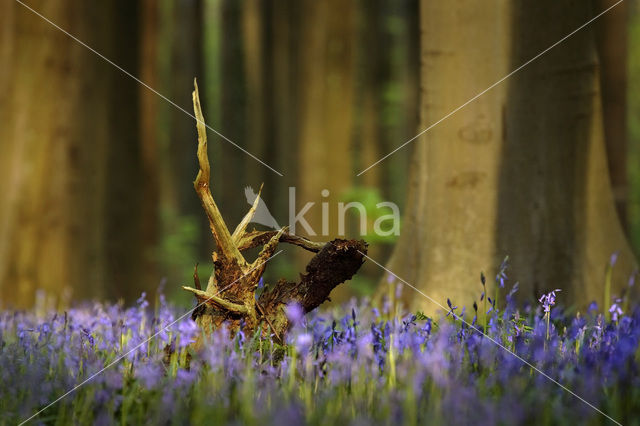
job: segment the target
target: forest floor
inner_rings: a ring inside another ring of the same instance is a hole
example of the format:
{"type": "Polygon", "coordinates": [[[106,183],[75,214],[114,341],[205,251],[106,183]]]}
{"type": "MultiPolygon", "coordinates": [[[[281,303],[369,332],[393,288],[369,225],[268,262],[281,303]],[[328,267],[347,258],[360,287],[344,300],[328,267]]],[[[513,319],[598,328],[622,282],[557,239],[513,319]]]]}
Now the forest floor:
{"type": "Polygon", "coordinates": [[[304,316],[297,305],[286,308],[293,326],[282,347],[269,338],[241,333],[231,337],[222,329],[208,336],[199,351],[190,344],[201,332],[188,315],[167,303],[162,294],[152,305],[142,296],[134,307],[98,303],[82,305],[64,312],[0,312],[0,425],[28,421],[38,424],[415,424],[427,422],[433,424],[638,424],[640,420],[640,309],[627,307],[624,301],[613,305],[605,316],[594,303],[584,314],[567,314],[551,294],[528,306],[516,308],[509,293],[504,307],[483,303],[480,311],[489,311],[487,317],[450,305],[450,311],[437,319],[405,312],[396,303],[397,283],[389,283],[389,295],[380,307],[361,300],[330,311],[320,311],[304,316]]]}

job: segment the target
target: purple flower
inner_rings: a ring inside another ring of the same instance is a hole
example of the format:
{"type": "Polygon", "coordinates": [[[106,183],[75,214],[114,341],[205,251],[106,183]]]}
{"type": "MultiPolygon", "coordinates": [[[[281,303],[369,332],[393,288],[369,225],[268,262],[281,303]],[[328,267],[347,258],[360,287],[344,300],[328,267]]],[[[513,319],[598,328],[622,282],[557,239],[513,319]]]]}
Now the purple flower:
{"type": "Polygon", "coordinates": [[[545,313],[546,313],[550,312],[551,306],[555,305],[556,293],[561,291],[560,289],[556,289],[546,294],[544,294],[540,297],[539,301],[542,305],[545,313]]]}
{"type": "Polygon", "coordinates": [[[139,298],[136,302],[136,303],[141,310],[142,310],[146,309],[149,305],[149,303],[146,299],[146,292],[142,292],[141,296],[139,298]]]}
{"type": "Polygon", "coordinates": [[[162,379],[164,374],[162,368],[158,365],[150,361],[143,362],[138,362],[135,369],[135,377],[148,389],[152,389],[157,386],[162,379]]]}
{"type": "Polygon", "coordinates": [[[448,311],[447,316],[451,315],[455,317],[456,316],[454,312],[457,308],[457,306],[453,306],[450,300],[450,299],[447,298],[447,302],[449,309],[449,313],[448,311]]]}
{"type": "Polygon", "coordinates": [[[628,282],[628,286],[629,288],[633,287],[635,283],[636,275],[638,274],[638,270],[635,270],[631,275],[629,278],[628,282]]]}
{"type": "Polygon", "coordinates": [[[289,320],[292,324],[296,325],[301,323],[304,317],[304,311],[301,305],[296,302],[294,302],[287,305],[285,309],[286,314],[289,320]]]}
{"type": "Polygon", "coordinates": [[[505,282],[508,277],[507,278],[506,271],[507,267],[508,269],[508,264],[509,256],[506,256],[502,262],[499,268],[499,270],[496,276],[496,280],[499,284],[500,288],[504,288],[505,282]]]}
{"type": "Polygon", "coordinates": [[[518,291],[519,283],[520,282],[516,282],[508,294],[507,297],[508,300],[512,298],[514,294],[518,291]]]}
{"type": "Polygon", "coordinates": [[[619,254],[619,252],[615,251],[617,252],[612,253],[611,257],[610,258],[610,266],[613,267],[614,267],[617,261],[619,254]]]}
{"type": "Polygon", "coordinates": [[[296,337],[295,343],[297,351],[300,353],[306,353],[312,345],[313,343],[313,337],[311,334],[307,333],[302,333],[296,337]]]}
{"type": "Polygon", "coordinates": [[[81,330],[83,334],[87,339],[89,342],[91,347],[93,348],[95,343],[94,338],[90,332],[87,328],[82,327],[81,330]]]}
{"type": "Polygon", "coordinates": [[[623,315],[623,312],[620,306],[620,305],[622,301],[621,299],[616,299],[609,309],[609,313],[611,313],[611,317],[612,321],[617,322],[620,316],[623,315]]]}
{"type": "Polygon", "coordinates": [[[191,370],[178,369],[176,373],[176,377],[175,379],[176,383],[180,386],[188,386],[192,384],[197,378],[197,374],[195,371],[191,370]]]}

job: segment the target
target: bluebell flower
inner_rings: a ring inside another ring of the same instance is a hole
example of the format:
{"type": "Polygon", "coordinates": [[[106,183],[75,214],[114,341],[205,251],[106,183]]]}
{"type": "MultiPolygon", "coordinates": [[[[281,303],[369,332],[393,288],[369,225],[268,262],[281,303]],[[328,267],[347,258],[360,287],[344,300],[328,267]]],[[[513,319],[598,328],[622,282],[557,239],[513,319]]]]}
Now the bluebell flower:
{"type": "Polygon", "coordinates": [[[142,292],[141,296],[140,296],[136,302],[136,303],[140,309],[145,309],[149,306],[149,302],[146,299],[146,292],[142,292]]]}
{"type": "Polygon", "coordinates": [[[453,306],[450,300],[450,299],[447,298],[447,304],[449,308],[449,312],[447,314],[448,317],[450,315],[455,316],[455,314],[454,312],[457,308],[457,306],[453,306]]]}
{"type": "Polygon", "coordinates": [[[299,353],[306,353],[311,347],[313,343],[313,336],[308,333],[301,333],[296,337],[295,342],[296,348],[299,353]]]}
{"type": "Polygon", "coordinates": [[[287,305],[285,309],[286,314],[290,322],[295,325],[301,323],[304,317],[304,311],[302,307],[299,303],[294,302],[287,305]]]}
{"type": "Polygon", "coordinates": [[[619,252],[617,251],[613,253],[612,253],[610,257],[610,261],[609,263],[611,267],[614,267],[617,261],[619,254],[619,252]]]}
{"type": "Polygon", "coordinates": [[[506,256],[502,262],[499,268],[499,270],[496,276],[496,282],[499,283],[500,288],[504,288],[505,282],[507,278],[508,278],[506,274],[506,270],[508,267],[509,256],[506,256]]]}
{"type": "Polygon", "coordinates": [[[539,302],[542,304],[544,312],[546,313],[550,312],[551,306],[555,305],[556,293],[561,291],[560,289],[556,289],[546,294],[544,294],[540,297],[539,302]]]}
{"type": "Polygon", "coordinates": [[[623,312],[620,306],[622,302],[622,300],[620,299],[616,299],[614,303],[610,306],[609,311],[610,312],[612,321],[617,322],[618,322],[619,317],[623,315],[623,312]]]}
{"type": "Polygon", "coordinates": [[[152,389],[156,387],[164,377],[164,370],[161,365],[151,362],[138,362],[135,368],[135,377],[140,381],[142,385],[148,389],[152,389]]]}

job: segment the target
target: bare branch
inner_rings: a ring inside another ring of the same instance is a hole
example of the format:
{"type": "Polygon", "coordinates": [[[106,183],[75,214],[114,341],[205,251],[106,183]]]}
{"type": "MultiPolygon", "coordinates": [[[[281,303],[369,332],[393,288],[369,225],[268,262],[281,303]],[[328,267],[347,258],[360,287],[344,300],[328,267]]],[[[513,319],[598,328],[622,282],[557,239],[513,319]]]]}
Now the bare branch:
{"type": "MultiPolygon", "coordinates": [[[[254,231],[256,230],[244,234],[237,244],[239,250],[245,250],[265,244],[275,235],[280,231],[254,231]]],[[[292,234],[284,233],[280,236],[279,242],[286,243],[298,246],[306,250],[316,253],[320,251],[327,243],[325,242],[317,242],[311,241],[303,237],[292,234]]]]}
{"type": "Polygon", "coordinates": [[[237,245],[241,239],[244,234],[246,228],[253,218],[258,205],[259,204],[261,192],[263,188],[264,184],[261,185],[255,200],[252,206],[242,220],[238,225],[234,231],[232,235],[233,242],[237,245]]]}
{"type": "Polygon", "coordinates": [[[257,286],[259,277],[261,277],[265,270],[268,259],[273,256],[276,249],[281,236],[287,231],[288,227],[284,227],[278,231],[264,246],[257,258],[252,264],[250,268],[252,276],[257,278],[253,280],[249,280],[252,284],[254,290],[257,286]]]}
{"type": "Polygon", "coordinates": [[[203,303],[211,305],[216,305],[220,307],[229,312],[246,315],[249,314],[249,309],[245,306],[240,304],[234,303],[224,299],[201,290],[186,286],[182,286],[183,289],[194,293],[199,303],[203,303]]]}
{"type": "Polygon", "coordinates": [[[245,270],[247,266],[246,261],[234,243],[227,227],[213,198],[210,189],[210,167],[208,158],[207,147],[206,128],[201,108],[197,83],[194,78],[194,90],[192,95],[195,115],[197,120],[198,142],[198,147],[197,154],[199,162],[199,171],[194,182],[194,187],[200,199],[208,218],[212,232],[217,244],[218,250],[224,257],[235,260],[241,269],[245,270]]]}
{"type": "Polygon", "coordinates": [[[198,290],[201,290],[201,286],[199,277],[198,272],[198,265],[197,262],[194,268],[194,273],[193,275],[195,288],[198,290]]]}

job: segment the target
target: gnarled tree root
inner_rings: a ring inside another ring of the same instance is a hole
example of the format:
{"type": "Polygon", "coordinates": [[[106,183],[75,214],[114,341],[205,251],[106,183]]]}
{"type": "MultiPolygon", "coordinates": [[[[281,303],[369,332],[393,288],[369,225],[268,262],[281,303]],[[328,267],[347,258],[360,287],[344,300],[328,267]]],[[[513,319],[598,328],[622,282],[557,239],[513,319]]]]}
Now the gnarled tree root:
{"type": "Polygon", "coordinates": [[[202,290],[196,269],[194,273],[195,287],[182,287],[194,294],[198,304],[192,317],[206,333],[224,326],[228,328],[232,335],[242,328],[246,332],[261,331],[264,336],[272,336],[281,343],[290,325],[284,309],[289,303],[298,303],[307,314],[328,299],[331,292],[337,285],[352,278],[364,261],[367,245],[364,241],[336,239],[325,243],[319,243],[288,233],[286,227],[278,231],[245,231],[252,219],[260,199],[261,187],[253,205],[234,231],[230,233],[211,194],[210,185],[210,168],[207,151],[206,127],[201,109],[197,85],[194,80],[193,100],[198,132],[198,147],[197,154],[200,168],[194,186],[209,220],[211,230],[216,243],[216,249],[213,253],[214,272],[210,278],[206,289],[202,290]],[[288,243],[316,253],[307,266],[299,282],[278,281],[275,285],[269,286],[256,301],[256,291],[269,259],[275,254],[278,243],[288,243]],[[254,263],[248,263],[242,254],[245,249],[263,246],[261,251],[254,263]]]}

